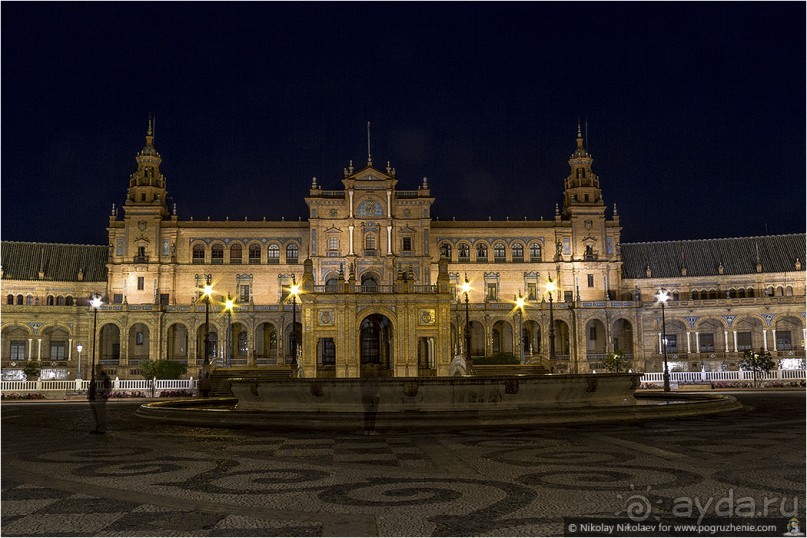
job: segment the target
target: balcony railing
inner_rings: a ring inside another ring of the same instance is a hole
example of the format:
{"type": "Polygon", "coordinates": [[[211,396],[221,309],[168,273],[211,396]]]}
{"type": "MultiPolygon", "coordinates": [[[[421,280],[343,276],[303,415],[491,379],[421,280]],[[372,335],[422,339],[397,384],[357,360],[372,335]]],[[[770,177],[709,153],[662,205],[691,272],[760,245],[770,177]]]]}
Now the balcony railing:
{"type": "Polygon", "coordinates": [[[280,258],[278,257],[270,257],[268,258],[267,259],[267,264],[279,264],[280,262],[280,258]]]}
{"type": "Polygon", "coordinates": [[[148,263],[149,259],[149,257],[145,255],[137,255],[139,256],[134,256],[134,260],[133,258],[134,263],[148,263]]]}

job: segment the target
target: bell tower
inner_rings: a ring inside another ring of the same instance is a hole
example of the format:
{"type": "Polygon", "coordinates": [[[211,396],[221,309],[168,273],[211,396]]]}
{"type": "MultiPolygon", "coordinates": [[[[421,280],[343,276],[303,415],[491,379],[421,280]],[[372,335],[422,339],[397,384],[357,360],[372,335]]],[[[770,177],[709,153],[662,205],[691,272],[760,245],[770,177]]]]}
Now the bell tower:
{"type": "Polygon", "coordinates": [[[167,193],[165,183],[165,178],[160,171],[161,158],[154,146],[154,119],[149,118],[147,133],[145,137],[146,143],[142,150],[136,155],[137,170],[131,175],[124,210],[127,214],[132,211],[138,214],[152,214],[157,213],[162,217],[168,217],[168,212],[165,202],[167,193]]]}
{"type": "Polygon", "coordinates": [[[590,214],[594,208],[600,207],[604,209],[604,205],[598,177],[592,170],[593,159],[584,146],[584,141],[582,136],[579,122],[578,121],[577,146],[569,160],[570,174],[565,180],[564,199],[564,213],[566,217],[570,217],[579,212],[590,214]]]}

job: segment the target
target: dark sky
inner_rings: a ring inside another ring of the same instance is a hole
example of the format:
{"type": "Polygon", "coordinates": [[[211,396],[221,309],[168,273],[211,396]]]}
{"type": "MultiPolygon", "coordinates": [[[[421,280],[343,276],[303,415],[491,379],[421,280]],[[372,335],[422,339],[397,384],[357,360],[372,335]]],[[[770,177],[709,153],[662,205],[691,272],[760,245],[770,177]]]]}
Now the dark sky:
{"type": "Polygon", "coordinates": [[[156,144],[180,219],[296,219],[307,214],[303,199],[314,175],[325,188],[341,188],[342,169],[351,158],[357,166],[366,162],[366,121],[372,121],[372,157],[383,169],[388,159],[397,170],[400,189],[414,189],[426,175],[436,201],[432,215],[441,219],[552,219],[575,144],[577,118],[588,122],[588,143],[608,207],[618,203],[625,242],[765,235],[805,231],[805,3],[300,3],[2,3],[2,236],[4,240],[104,244],[111,204],[122,204],[151,111],[157,114],[156,144]]]}

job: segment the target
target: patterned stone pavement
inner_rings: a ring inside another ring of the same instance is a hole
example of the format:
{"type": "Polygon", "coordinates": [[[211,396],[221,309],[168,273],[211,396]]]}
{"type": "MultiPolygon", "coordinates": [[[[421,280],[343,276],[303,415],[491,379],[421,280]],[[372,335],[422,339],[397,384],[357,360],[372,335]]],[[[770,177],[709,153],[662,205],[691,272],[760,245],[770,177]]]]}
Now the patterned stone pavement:
{"type": "Polygon", "coordinates": [[[541,428],[512,428],[442,432],[381,432],[376,436],[308,432],[178,427],[145,421],[134,416],[138,402],[110,401],[108,435],[90,435],[91,415],[86,403],[2,403],[2,536],[475,536],[530,536],[563,535],[565,516],[613,517],[636,509],[635,501],[653,517],[670,516],[676,498],[720,499],[750,497],[773,518],[792,510],[794,501],[803,517],[805,498],[805,393],[801,391],[736,392],[745,409],[715,416],[644,423],[541,428]]]}

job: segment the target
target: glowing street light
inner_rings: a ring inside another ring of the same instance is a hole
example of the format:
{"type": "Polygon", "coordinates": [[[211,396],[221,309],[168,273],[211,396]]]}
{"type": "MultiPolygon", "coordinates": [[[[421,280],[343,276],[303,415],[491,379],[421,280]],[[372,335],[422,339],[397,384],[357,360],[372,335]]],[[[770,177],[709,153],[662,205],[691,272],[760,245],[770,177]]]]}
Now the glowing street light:
{"type": "Polygon", "coordinates": [[[519,316],[518,335],[519,354],[520,362],[523,363],[524,361],[524,353],[523,330],[522,326],[523,324],[523,310],[525,305],[525,301],[519,289],[518,297],[514,296],[515,305],[519,316]]]}
{"type": "Polygon", "coordinates": [[[548,276],[548,280],[545,286],[546,291],[549,295],[550,313],[550,333],[549,331],[550,339],[550,361],[554,361],[556,358],[555,337],[555,333],[553,311],[553,292],[557,290],[556,284],[552,281],[551,276],[548,276]]]}
{"type": "Polygon", "coordinates": [[[205,284],[203,287],[203,298],[205,305],[205,326],[204,349],[204,359],[203,364],[207,366],[210,364],[210,343],[209,320],[209,313],[210,297],[212,293],[211,276],[212,275],[208,274],[205,277],[205,284]]]}
{"type": "Polygon", "coordinates": [[[226,299],[224,308],[227,315],[227,325],[226,344],[227,348],[225,361],[226,360],[227,367],[231,367],[231,327],[232,329],[231,320],[232,313],[234,306],[234,300],[230,296],[229,291],[226,299]]]}
{"type": "Polygon", "coordinates": [[[292,301],[292,314],[293,314],[291,339],[292,349],[292,364],[297,366],[297,349],[296,326],[296,301],[298,294],[299,296],[300,289],[296,282],[294,275],[292,275],[292,284],[289,289],[292,301]]]}
{"type": "Polygon", "coordinates": [[[78,367],[77,374],[76,378],[79,379],[81,378],[81,353],[83,349],[83,345],[79,343],[76,347],[78,354],[78,367]]]}
{"type": "Polygon", "coordinates": [[[658,302],[660,303],[662,311],[662,339],[664,362],[664,371],[663,375],[664,391],[671,391],[667,357],[667,343],[666,326],[664,310],[666,304],[669,299],[669,292],[662,288],[657,293],[655,296],[658,302]]]}
{"type": "Polygon", "coordinates": [[[471,353],[470,349],[471,343],[470,325],[469,318],[469,293],[471,288],[466,271],[464,282],[461,287],[462,291],[465,295],[466,315],[466,319],[464,331],[466,362],[466,368],[470,368],[471,360],[471,353]]]}
{"type": "Polygon", "coordinates": [[[91,376],[90,385],[88,389],[89,395],[89,400],[95,400],[96,389],[95,368],[95,358],[97,354],[96,348],[97,324],[97,316],[98,310],[103,303],[101,296],[95,293],[90,300],[90,304],[94,310],[93,323],[93,342],[91,376]]]}

